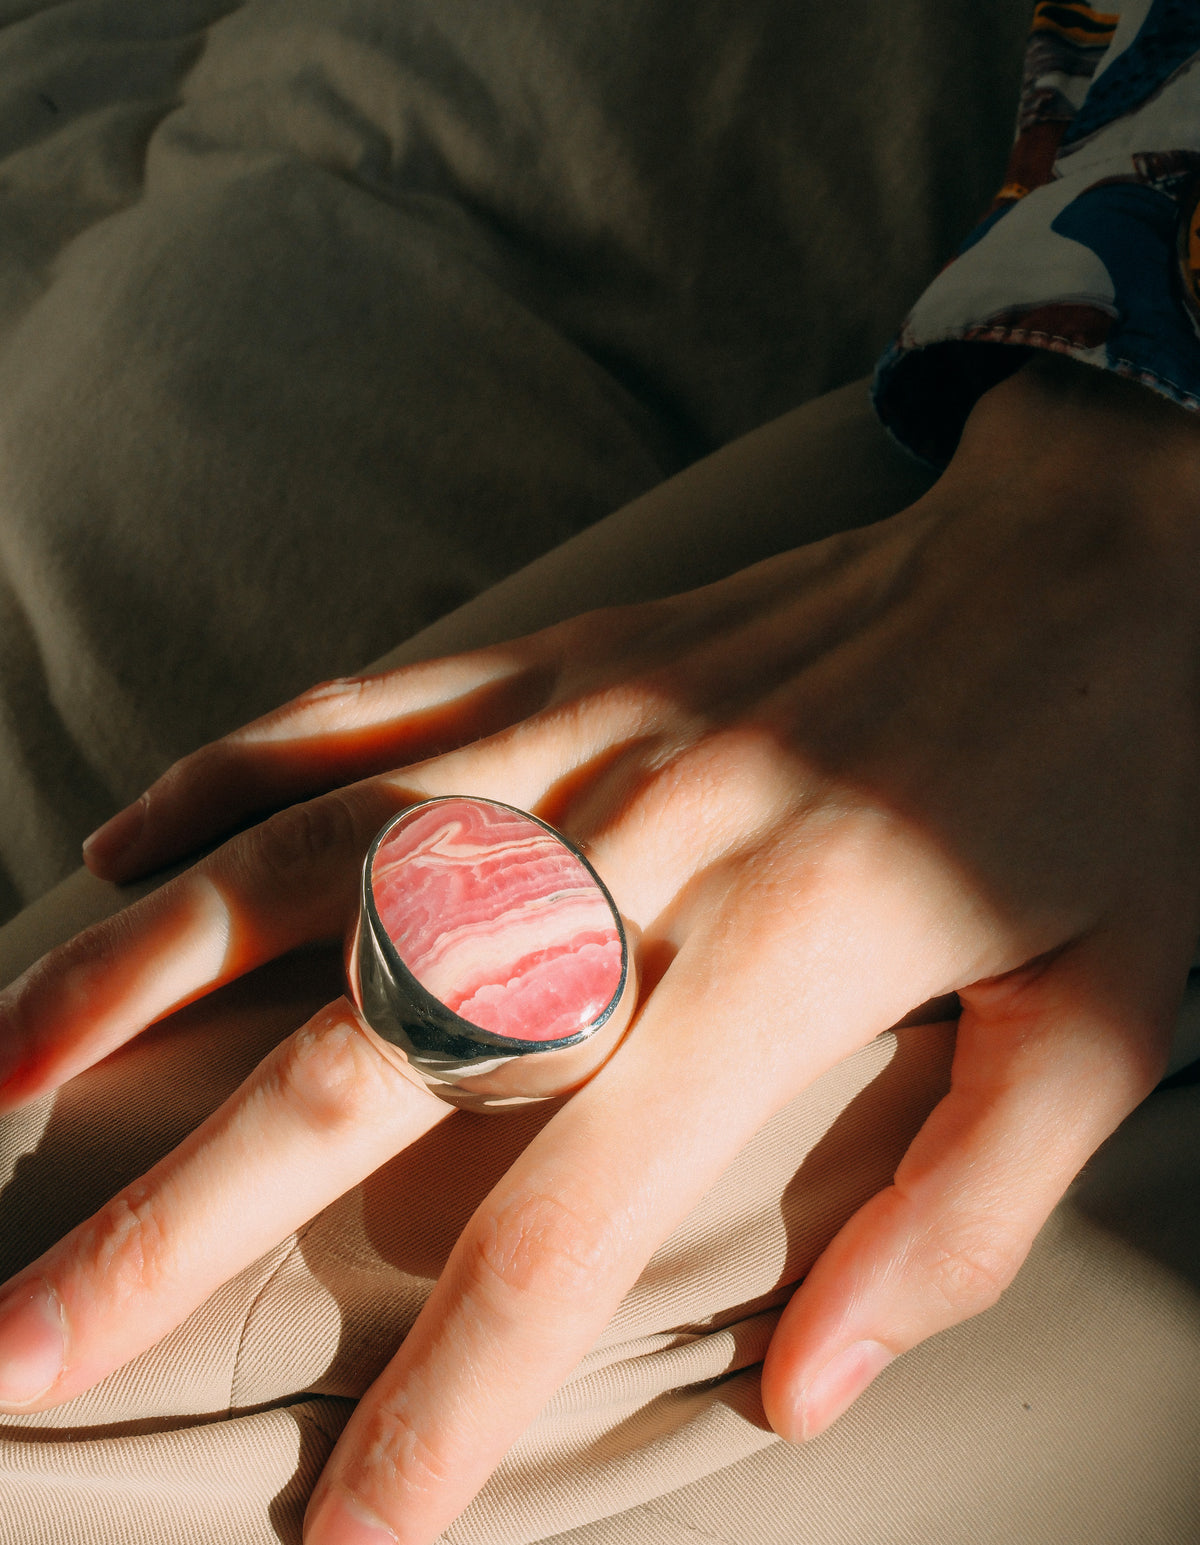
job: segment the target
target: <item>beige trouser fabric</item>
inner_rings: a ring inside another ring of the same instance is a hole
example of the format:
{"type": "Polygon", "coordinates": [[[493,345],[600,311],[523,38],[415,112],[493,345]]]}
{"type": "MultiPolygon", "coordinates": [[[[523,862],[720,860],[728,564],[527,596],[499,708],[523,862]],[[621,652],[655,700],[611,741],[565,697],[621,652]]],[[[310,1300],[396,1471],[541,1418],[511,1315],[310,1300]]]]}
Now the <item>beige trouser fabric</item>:
{"type": "MultiPolygon", "coordinates": [[[[696,455],[859,373],[983,200],[1004,155],[1027,3],[582,0],[568,7],[531,0],[246,0],[0,0],[0,854],[7,911],[34,901],[0,932],[0,981],[123,897],[79,874],[42,894],[73,867],[78,837],[178,753],[320,676],[355,667],[402,637],[402,659],[514,634],[589,605],[694,585],[772,551],[901,508],[925,483],[871,420],[861,384],[833,392],[663,484],[696,455]],[[578,531],[525,572],[498,579],[578,531]]],[[[662,1249],[585,1362],[447,1538],[457,1544],[978,1545],[1177,1545],[1200,1538],[1200,1089],[1189,1084],[1155,1094],[1094,1162],[997,1310],[900,1360],[838,1428],[803,1452],[774,1441],[761,1419],[756,1371],[780,1303],[842,1219],[881,1184],[945,1083],[953,1029],[927,1025],[880,1038],[779,1114],[662,1249]]],[[[164,1342],[67,1407],[0,1425],[0,1545],[238,1545],[297,1540],[305,1497],[350,1407],[409,1326],[464,1218],[537,1123],[458,1115],[224,1288],[164,1342]]],[[[0,1275],[17,1269],[177,1141],[338,984],[336,960],[317,954],[285,961],[175,1017],[43,1103],[0,1122],[0,1275]]],[[[1199,1054],[1200,1002],[1188,1001],[1177,1060],[1199,1054]]]]}

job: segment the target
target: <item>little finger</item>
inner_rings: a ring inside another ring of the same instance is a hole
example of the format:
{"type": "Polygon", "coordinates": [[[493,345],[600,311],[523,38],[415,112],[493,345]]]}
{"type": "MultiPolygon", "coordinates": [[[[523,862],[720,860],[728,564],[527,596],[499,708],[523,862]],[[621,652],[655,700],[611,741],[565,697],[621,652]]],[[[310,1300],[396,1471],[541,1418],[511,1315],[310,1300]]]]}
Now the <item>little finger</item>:
{"type": "Polygon", "coordinates": [[[402,792],[376,779],[292,808],[234,839],[165,886],[51,951],[0,994],[0,1102],[8,1108],[61,1084],[163,1016],[286,951],[308,943],[342,938],[356,912],[362,858],[375,832],[407,799],[402,792]]]}
{"type": "Polygon", "coordinates": [[[343,998],[328,1006],[270,1054],[238,1090],[182,1144],[0,1290],[0,1400],[7,1409],[39,1410],[78,1395],[172,1330],[220,1286],[452,1112],[402,1070],[343,998]]]}

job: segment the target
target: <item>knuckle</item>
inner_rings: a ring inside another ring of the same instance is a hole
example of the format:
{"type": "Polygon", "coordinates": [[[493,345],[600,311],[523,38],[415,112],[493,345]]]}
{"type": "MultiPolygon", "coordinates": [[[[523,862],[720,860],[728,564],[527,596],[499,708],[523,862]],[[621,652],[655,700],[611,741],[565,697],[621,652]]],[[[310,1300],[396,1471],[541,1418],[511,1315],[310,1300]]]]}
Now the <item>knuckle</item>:
{"type": "Polygon", "coordinates": [[[157,812],[157,819],[170,818],[170,812],[183,810],[198,800],[206,800],[219,791],[238,790],[251,781],[252,764],[234,734],[202,745],[168,767],[141,796],[147,812],[157,812]]]}
{"type": "Polygon", "coordinates": [[[279,811],[255,829],[251,836],[250,854],[252,862],[279,883],[290,888],[341,855],[357,856],[358,842],[357,824],[349,803],[340,794],[332,794],[279,811]]]}
{"type": "Polygon", "coordinates": [[[259,748],[265,743],[284,738],[297,732],[299,720],[310,731],[326,726],[337,727],[346,711],[352,711],[377,679],[363,675],[331,679],[315,684],[285,703],[202,750],[200,754],[223,745],[237,756],[259,748]]]}
{"type": "Polygon", "coordinates": [[[394,1104],[393,1078],[397,1077],[357,1027],[344,1014],[321,1015],[281,1043],[267,1065],[267,1079],[273,1093],[312,1130],[323,1135],[360,1127],[377,1120],[394,1104]]]}
{"type": "Polygon", "coordinates": [[[992,1233],[959,1237],[941,1244],[933,1250],[927,1263],[931,1285],[956,1319],[966,1318],[992,1307],[1014,1278],[1022,1255],[1007,1241],[992,1233]]]}
{"type": "Polygon", "coordinates": [[[308,728],[328,727],[333,728],[345,723],[348,716],[352,716],[373,688],[377,688],[382,677],[352,676],[332,679],[316,684],[274,713],[263,723],[270,729],[292,726],[297,719],[302,719],[308,728]]]}
{"type": "Polygon", "coordinates": [[[370,1412],[358,1444],[360,1474],[354,1478],[368,1483],[359,1490],[346,1487],[370,1511],[379,1512],[379,1505],[370,1494],[382,1484],[386,1495],[394,1496],[402,1490],[419,1492],[440,1490],[452,1480],[458,1468],[451,1457],[443,1454],[428,1441],[410,1415],[404,1395],[398,1392],[392,1399],[379,1402],[370,1412]]]}
{"type": "Polygon", "coordinates": [[[370,682],[376,679],[364,676],[346,676],[329,679],[315,684],[296,697],[291,706],[302,706],[320,702],[338,701],[353,702],[363,695],[370,682]]]}
{"type": "Polygon", "coordinates": [[[84,1022],[94,1017],[104,1000],[106,983],[121,976],[131,942],[136,940],[137,903],[132,907],[90,927],[57,946],[28,969],[8,993],[4,1003],[5,1020],[10,1028],[31,1044],[40,1040],[41,1017],[47,1004],[66,1015],[80,1014],[84,1022]]]}
{"type": "Polygon", "coordinates": [[[224,783],[230,774],[241,766],[244,754],[233,737],[229,736],[205,744],[171,766],[151,789],[150,794],[185,795],[189,789],[215,786],[224,783]]]}
{"type": "Polygon", "coordinates": [[[565,1199],[543,1192],[530,1192],[510,1200],[471,1227],[463,1241],[468,1282],[481,1290],[493,1307],[514,1301],[518,1306],[533,1300],[552,1306],[571,1307],[587,1297],[610,1270],[618,1253],[614,1246],[617,1235],[610,1220],[584,1205],[570,1206],[565,1199]]]}
{"type": "Polygon", "coordinates": [[[116,1304],[155,1294],[170,1277],[173,1258],[170,1229],[157,1196],[143,1180],[121,1192],[85,1224],[74,1255],[88,1273],[103,1282],[106,1296],[116,1304]]]}
{"type": "Polygon", "coordinates": [[[39,962],[28,975],[27,981],[52,981],[66,973],[92,969],[103,971],[118,959],[125,940],[124,914],[119,913],[114,917],[93,925],[58,946],[39,962]]]}
{"type": "Polygon", "coordinates": [[[583,612],[548,629],[543,635],[552,645],[556,657],[568,666],[596,659],[598,651],[611,651],[622,645],[632,654],[638,650],[667,623],[673,614],[670,604],[661,599],[625,603],[583,612]]]}

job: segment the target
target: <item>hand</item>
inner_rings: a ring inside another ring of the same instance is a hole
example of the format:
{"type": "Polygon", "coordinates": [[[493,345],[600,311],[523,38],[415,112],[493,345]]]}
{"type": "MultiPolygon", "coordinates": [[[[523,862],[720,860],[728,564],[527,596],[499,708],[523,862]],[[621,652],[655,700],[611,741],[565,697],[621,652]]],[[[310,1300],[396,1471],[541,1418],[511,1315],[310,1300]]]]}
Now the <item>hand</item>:
{"type": "MultiPolygon", "coordinates": [[[[345,932],[367,843],[389,814],[426,794],[471,792],[533,809],[581,843],[642,936],[646,992],[636,1024],[607,1066],[548,1121],[465,1228],[418,1323],[354,1414],[312,1498],[308,1545],[366,1540],[353,1521],[373,1520],[405,1545],[427,1545],[457,1513],[596,1337],[649,1256],[765,1120],[824,1070],[925,1001],[957,992],[962,1010],[950,1092],[932,1113],[888,1186],[844,1226],[783,1313],[763,1371],[764,1405],[777,1432],[798,1440],[824,1429],[892,1356],[995,1301],[1076,1170],[1157,1079],[1200,918],[1200,840],[1196,818],[1200,429],[1136,387],[1051,361],[1022,371],[980,401],[952,467],[927,496],[895,518],[794,552],[674,600],[585,616],[513,644],[317,690],[175,767],[92,848],[93,867],[115,878],[137,874],[268,806],[333,788],[236,837],[159,892],[51,954],[11,989],[2,1006],[16,1061],[2,1090],[8,1104],[56,1085],[171,1009],[292,946],[345,932]]],[[[187,1143],[16,1278],[0,1308],[0,1388],[30,1411],[70,1398],[159,1337],[230,1276],[450,1111],[410,1082],[341,1000],[284,1043],[187,1143]]]]}

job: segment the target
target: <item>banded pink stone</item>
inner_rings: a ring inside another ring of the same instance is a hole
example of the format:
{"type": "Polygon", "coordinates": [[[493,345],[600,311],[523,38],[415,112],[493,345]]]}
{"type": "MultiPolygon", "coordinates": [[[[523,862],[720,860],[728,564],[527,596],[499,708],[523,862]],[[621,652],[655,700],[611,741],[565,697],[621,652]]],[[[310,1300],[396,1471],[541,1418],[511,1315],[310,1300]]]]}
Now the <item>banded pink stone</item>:
{"type": "Polygon", "coordinates": [[[400,819],[377,849],[370,876],[377,913],[405,966],[422,986],[462,1018],[499,1036],[549,1042],[578,1033],[605,1012],[621,981],[621,943],[612,907],[584,864],[555,835],[525,815],[481,799],[458,797],[435,801],[400,819]]]}

